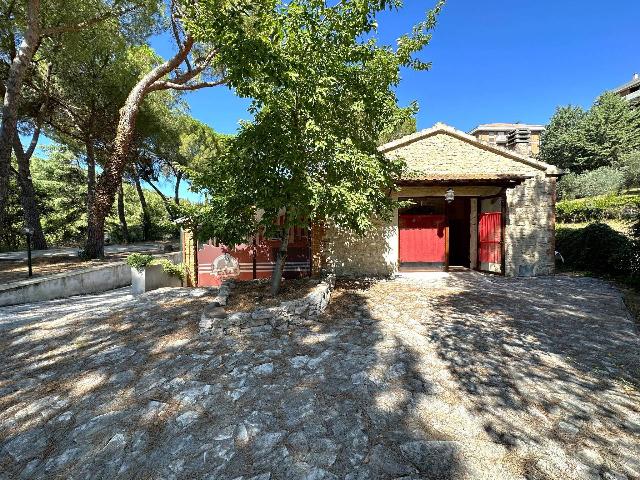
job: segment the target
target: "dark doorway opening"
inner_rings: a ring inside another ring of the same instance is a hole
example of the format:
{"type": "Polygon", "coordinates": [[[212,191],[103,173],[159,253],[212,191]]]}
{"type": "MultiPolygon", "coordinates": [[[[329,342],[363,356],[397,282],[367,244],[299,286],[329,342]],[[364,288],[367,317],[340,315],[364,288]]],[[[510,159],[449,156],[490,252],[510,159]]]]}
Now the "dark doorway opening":
{"type": "Polygon", "coordinates": [[[470,198],[466,197],[456,197],[454,201],[447,206],[447,214],[449,226],[449,265],[452,266],[470,267],[470,198]]]}

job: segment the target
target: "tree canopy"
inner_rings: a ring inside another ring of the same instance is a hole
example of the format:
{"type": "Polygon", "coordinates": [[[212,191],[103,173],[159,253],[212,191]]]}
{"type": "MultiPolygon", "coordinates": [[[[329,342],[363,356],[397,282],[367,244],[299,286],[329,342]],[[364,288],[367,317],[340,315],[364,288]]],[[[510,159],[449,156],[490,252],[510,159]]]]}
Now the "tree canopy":
{"type": "MultiPolygon", "coordinates": [[[[244,123],[220,160],[202,172],[191,172],[195,185],[208,193],[209,198],[244,224],[245,228],[226,230],[227,224],[214,215],[203,232],[230,243],[238,242],[258,228],[279,231],[284,241],[290,226],[308,226],[312,221],[328,221],[362,235],[370,229],[375,218],[389,216],[394,205],[390,195],[403,165],[401,161],[387,159],[377,149],[380,139],[411,122],[416,107],[399,108],[394,89],[399,84],[401,67],[425,70],[430,66],[414,56],[430,41],[430,33],[443,2],[439,3],[411,33],[400,38],[395,48],[378,45],[375,37],[377,14],[385,9],[400,7],[400,1],[349,1],[331,5],[315,0],[295,0],[287,2],[262,2],[255,13],[260,20],[252,31],[253,59],[258,52],[260,59],[238,62],[236,50],[222,49],[218,60],[233,67],[225,70],[225,78],[239,95],[251,98],[252,121],[244,123]]],[[[220,33],[211,21],[215,1],[198,3],[199,14],[191,24],[196,37],[216,44],[220,33]]],[[[280,268],[286,252],[286,240],[278,259],[280,268]]]]}
{"type": "Polygon", "coordinates": [[[631,108],[627,102],[616,94],[608,92],[599,97],[587,112],[575,106],[558,107],[542,137],[540,155],[542,160],[577,173],[595,169],[600,167],[620,165],[626,155],[635,150],[640,149],[640,110],[631,108]]]}

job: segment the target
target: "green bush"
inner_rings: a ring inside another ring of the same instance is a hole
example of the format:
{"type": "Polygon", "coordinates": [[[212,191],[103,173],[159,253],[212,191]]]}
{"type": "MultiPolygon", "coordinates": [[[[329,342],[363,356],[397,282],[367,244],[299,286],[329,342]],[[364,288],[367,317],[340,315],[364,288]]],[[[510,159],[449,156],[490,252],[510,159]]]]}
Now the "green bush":
{"type": "Polygon", "coordinates": [[[134,268],[140,272],[148,265],[150,265],[154,260],[152,255],[146,254],[137,253],[133,253],[127,256],[126,262],[130,267],[134,268]]]}
{"type": "Polygon", "coordinates": [[[161,265],[164,273],[168,275],[176,277],[183,281],[184,277],[184,271],[183,264],[174,264],[167,259],[154,259],[153,255],[137,253],[132,253],[127,257],[126,262],[130,267],[134,268],[140,272],[146,267],[150,265],[161,265]]]}
{"type": "Polygon", "coordinates": [[[564,200],[557,203],[557,222],[566,223],[595,222],[609,219],[622,220],[628,221],[637,218],[640,211],[640,195],[610,195],[585,198],[573,200],[564,200]]]}
{"type": "Polygon", "coordinates": [[[563,200],[569,200],[594,196],[618,194],[625,186],[625,174],[623,170],[607,166],[604,166],[581,174],[569,173],[562,177],[558,183],[558,197],[563,200]]]}
{"type": "Polygon", "coordinates": [[[153,264],[158,264],[162,265],[163,270],[167,275],[176,277],[180,279],[180,280],[184,280],[184,271],[183,264],[175,264],[166,259],[163,259],[158,261],[154,261],[153,264]]]}
{"type": "Polygon", "coordinates": [[[571,269],[590,272],[601,275],[622,276],[636,279],[640,277],[640,243],[602,223],[594,223],[580,229],[558,228],[556,234],[556,250],[560,252],[565,261],[564,267],[571,269]]]}

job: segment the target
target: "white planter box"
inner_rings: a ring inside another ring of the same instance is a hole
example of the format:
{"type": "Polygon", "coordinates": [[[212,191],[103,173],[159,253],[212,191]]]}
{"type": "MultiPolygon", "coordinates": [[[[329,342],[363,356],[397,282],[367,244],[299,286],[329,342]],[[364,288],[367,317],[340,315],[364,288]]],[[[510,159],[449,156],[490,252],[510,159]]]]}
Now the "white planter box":
{"type": "Polygon", "coordinates": [[[181,287],[182,283],[181,279],[177,277],[169,275],[163,271],[162,265],[148,265],[140,271],[135,268],[131,268],[132,286],[132,294],[137,295],[149,291],[164,287],[181,287]]]}

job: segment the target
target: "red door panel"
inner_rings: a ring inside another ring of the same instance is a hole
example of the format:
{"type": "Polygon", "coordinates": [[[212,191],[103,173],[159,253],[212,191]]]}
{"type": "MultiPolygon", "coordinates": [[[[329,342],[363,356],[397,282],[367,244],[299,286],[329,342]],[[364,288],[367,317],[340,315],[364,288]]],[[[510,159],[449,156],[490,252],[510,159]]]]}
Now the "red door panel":
{"type": "Polygon", "coordinates": [[[445,263],[446,257],[446,238],[445,233],[446,219],[444,215],[413,215],[405,214],[399,216],[399,234],[400,238],[399,253],[399,259],[401,263],[445,263]]]}
{"type": "Polygon", "coordinates": [[[479,260],[481,263],[502,264],[502,216],[500,212],[489,212],[487,213],[481,213],[479,219],[479,260]]]}

